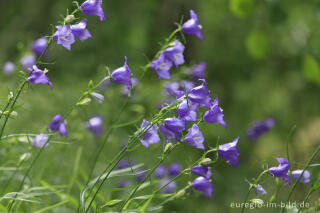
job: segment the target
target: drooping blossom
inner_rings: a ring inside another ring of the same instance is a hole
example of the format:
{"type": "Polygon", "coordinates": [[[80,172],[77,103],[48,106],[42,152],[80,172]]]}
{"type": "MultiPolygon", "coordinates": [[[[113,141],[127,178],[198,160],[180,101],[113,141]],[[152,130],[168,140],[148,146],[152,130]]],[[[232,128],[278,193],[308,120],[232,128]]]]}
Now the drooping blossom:
{"type": "Polygon", "coordinates": [[[189,34],[196,35],[201,41],[203,37],[202,32],[202,28],[200,24],[199,23],[197,15],[193,10],[190,10],[190,14],[191,18],[182,25],[182,32],[186,34],[189,34]]]}
{"type": "Polygon", "coordinates": [[[71,25],[70,28],[74,36],[75,36],[81,40],[82,41],[83,41],[91,37],[91,36],[90,32],[86,29],[87,21],[86,17],[85,19],[84,19],[77,24],[71,25]]]}
{"type": "Polygon", "coordinates": [[[36,59],[34,55],[28,55],[24,56],[24,57],[20,59],[20,62],[24,70],[30,72],[32,69],[33,65],[36,65],[36,59]]]}
{"type": "Polygon", "coordinates": [[[15,72],[16,68],[15,64],[9,61],[7,62],[3,65],[3,70],[4,74],[9,75],[10,75],[15,72]]]}
{"type": "Polygon", "coordinates": [[[166,58],[167,58],[175,64],[176,66],[177,67],[182,64],[184,64],[184,58],[183,54],[185,47],[179,40],[175,40],[174,44],[166,49],[165,49],[163,53],[166,58]]]}
{"type": "Polygon", "coordinates": [[[260,121],[256,121],[253,123],[253,127],[247,131],[247,137],[253,141],[255,141],[263,134],[267,132],[274,126],[275,122],[274,118],[268,118],[265,120],[260,121]]]}
{"type": "Polygon", "coordinates": [[[178,163],[174,163],[168,168],[168,172],[170,176],[174,177],[180,174],[180,169],[181,171],[180,164],[178,163]]]}
{"type": "Polygon", "coordinates": [[[175,181],[169,182],[172,181],[168,178],[164,178],[160,181],[159,186],[160,188],[164,186],[165,186],[162,190],[161,188],[161,192],[164,194],[170,194],[174,192],[177,186],[176,182],[175,181]]]}
{"type": "Polygon", "coordinates": [[[147,148],[150,144],[158,143],[160,142],[160,138],[158,134],[158,130],[156,126],[157,125],[150,126],[150,122],[146,120],[143,120],[141,124],[140,129],[146,131],[139,139],[141,142],[143,146],[147,148]]]}
{"type": "Polygon", "coordinates": [[[81,4],[80,8],[83,13],[84,14],[90,16],[98,16],[101,22],[102,21],[106,19],[105,17],[104,10],[102,8],[102,0],[88,0],[81,4]]]}
{"type": "Polygon", "coordinates": [[[178,114],[180,119],[184,120],[186,123],[190,121],[197,121],[197,110],[199,105],[200,104],[189,101],[189,102],[185,99],[184,99],[179,102],[176,113],[178,114]]]}
{"type": "Polygon", "coordinates": [[[32,146],[36,148],[43,148],[49,145],[49,143],[47,143],[49,137],[47,136],[49,135],[42,134],[43,133],[36,135],[36,136],[33,140],[32,142],[32,146]]]}
{"type": "Polygon", "coordinates": [[[94,116],[90,118],[88,122],[86,122],[86,126],[89,131],[93,133],[96,137],[100,136],[100,135],[102,132],[102,126],[103,120],[101,116],[94,116]]]}
{"type": "Polygon", "coordinates": [[[198,79],[203,82],[202,85],[196,87],[192,89],[191,90],[188,95],[189,100],[193,101],[191,102],[199,103],[201,107],[205,106],[210,107],[211,98],[210,97],[210,93],[207,87],[205,79],[198,79]]]}
{"type": "Polygon", "coordinates": [[[237,138],[232,141],[232,142],[221,145],[218,148],[218,152],[219,156],[227,160],[227,164],[228,163],[234,168],[238,167],[239,159],[238,160],[240,153],[238,148],[237,145],[238,142],[240,137],[238,136],[237,138]]]}
{"type": "Polygon", "coordinates": [[[159,79],[170,79],[170,74],[169,70],[171,69],[173,62],[169,60],[169,59],[165,57],[164,53],[162,52],[159,56],[158,58],[153,61],[152,62],[150,66],[157,74],[159,79]]]}
{"type": "Polygon", "coordinates": [[[28,80],[30,83],[37,84],[47,84],[53,88],[53,86],[51,82],[47,76],[46,75],[44,71],[39,69],[36,65],[33,66],[33,70],[32,72],[28,78],[28,80]]]}
{"type": "Polygon", "coordinates": [[[192,186],[197,190],[203,193],[203,195],[208,197],[212,197],[213,190],[213,186],[209,179],[201,176],[197,178],[192,182],[192,186]]]}
{"type": "Polygon", "coordinates": [[[217,98],[212,102],[210,103],[210,107],[208,111],[206,111],[203,117],[203,120],[209,123],[218,123],[222,125],[223,127],[227,128],[227,126],[224,120],[224,115],[221,109],[218,104],[218,98],[217,98]]]}
{"type": "Polygon", "coordinates": [[[211,175],[212,177],[212,172],[208,165],[198,165],[193,167],[192,167],[191,171],[196,175],[201,176],[207,179],[210,179],[211,175]]]}
{"type": "Polygon", "coordinates": [[[48,55],[48,51],[47,51],[44,53],[43,53],[45,50],[48,44],[48,39],[45,37],[41,37],[43,38],[40,38],[34,41],[32,45],[32,49],[34,53],[38,56],[41,56],[43,54],[46,58],[48,55]]]}
{"type": "Polygon", "coordinates": [[[64,47],[70,51],[71,49],[71,43],[72,45],[75,41],[74,35],[72,32],[70,25],[66,25],[62,26],[63,25],[60,25],[56,26],[57,30],[54,34],[53,36],[53,40],[58,44],[60,44],[64,47]]]}
{"type": "Polygon", "coordinates": [[[204,150],[205,148],[203,144],[204,140],[204,137],[197,124],[193,124],[193,126],[192,127],[188,129],[188,132],[184,139],[184,140],[188,145],[196,147],[196,148],[204,150]]]}
{"type": "Polygon", "coordinates": [[[123,66],[119,68],[118,68],[112,72],[111,76],[113,79],[113,81],[119,84],[123,84],[127,86],[129,89],[132,88],[131,71],[131,70],[127,64],[127,58],[125,55],[125,62],[123,66]]]}
{"type": "Polygon", "coordinates": [[[166,172],[166,166],[162,165],[159,165],[155,170],[155,172],[154,173],[157,178],[163,178],[166,172]]]}
{"type": "Polygon", "coordinates": [[[48,127],[51,131],[58,131],[61,136],[65,136],[66,138],[68,137],[67,132],[67,130],[65,120],[63,120],[63,117],[59,114],[58,114],[54,116],[51,122],[48,127]]]}
{"type": "Polygon", "coordinates": [[[182,132],[185,128],[185,123],[182,119],[178,118],[168,118],[164,120],[164,125],[161,126],[160,129],[164,136],[165,140],[174,139],[175,139],[178,141],[180,141],[180,132],[182,132]]]}
{"type": "Polygon", "coordinates": [[[176,92],[179,90],[180,86],[178,82],[169,82],[165,84],[164,93],[167,96],[173,96],[175,97],[176,96],[176,92]]]}
{"type": "Polygon", "coordinates": [[[288,176],[288,174],[287,176],[290,167],[289,162],[284,158],[277,158],[277,161],[281,164],[277,167],[273,167],[269,168],[269,172],[275,177],[279,177],[283,179],[284,182],[289,182],[290,184],[290,180],[288,176]]]}
{"type": "Polygon", "coordinates": [[[207,66],[205,62],[201,62],[201,63],[194,65],[192,69],[192,77],[194,77],[196,79],[204,79],[205,75],[205,70],[207,66]]]}
{"type": "Polygon", "coordinates": [[[93,92],[89,94],[91,95],[91,97],[100,104],[103,103],[104,99],[104,96],[102,94],[94,92],[93,92]]]}
{"type": "Polygon", "coordinates": [[[267,194],[266,190],[259,184],[254,188],[254,190],[256,195],[262,195],[267,194]]]}
{"type": "MultiPolygon", "coordinates": [[[[129,96],[131,89],[131,88],[126,87],[128,86],[123,86],[122,90],[122,94],[125,96],[129,96]]],[[[135,87],[138,85],[138,79],[133,77],[131,80],[132,80],[132,84],[134,88],[135,87]]],[[[136,91],[137,90],[134,90],[134,94],[136,91]]]]}
{"type": "Polygon", "coordinates": [[[304,170],[296,170],[292,171],[292,178],[295,180],[299,178],[301,174],[303,172],[303,174],[302,175],[300,179],[299,180],[300,183],[306,183],[310,182],[310,172],[307,170],[303,171],[305,172],[302,171],[304,170]]]}

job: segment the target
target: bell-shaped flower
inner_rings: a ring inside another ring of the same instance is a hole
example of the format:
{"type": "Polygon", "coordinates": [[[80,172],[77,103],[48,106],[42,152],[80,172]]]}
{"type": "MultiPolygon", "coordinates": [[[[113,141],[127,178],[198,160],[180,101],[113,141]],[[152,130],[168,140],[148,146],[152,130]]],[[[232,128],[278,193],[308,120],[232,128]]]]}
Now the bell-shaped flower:
{"type": "Polygon", "coordinates": [[[173,63],[172,62],[172,61],[166,58],[163,52],[161,53],[160,53],[159,57],[153,61],[152,62],[150,66],[157,74],[159,79],[170,79],[170,74],[169,70],[171,69],[173,63]]]}
{"type": "Polygon", "coordinates": [[[205,148],[203,144],[204,140],[204,137],[197,124],[193,124],[193,125],[189,130],[188,128],[188,132],[184,139],[184,140],[188,145],[196,147],[196,148],[204,150],[205,148]]]}
{"type": "Polygon", "coordinates": [[[208,197],[212,197],[213,190],[213,186],[209,179],[201,176],[197,178],[192,182],[192,186],[197,190],[203,193],[203,195],[208,197]]]}
{"type": "Polygon", "coordinates": [[[227,128],[227,126],[224,120],[224,115],[221,109],[218,104],[218,98],[217,98],[211,103],[210,104],[210,109],[204,113],[203,120],[209,123],[218,123],[222,125],[223,127],[227,128]]]}
{"type": "Polygon", "coordinates": [[[287,174],[289,170],[290,166],[288,161],[284,158],[277,158],[277,161],[281,164],[277,167],[273,167],[269,168],[269,172],[275,177],[280,177],[282,178],[284,182],[289,182],[290,184],[290,180],[287,174]]]}
{"type": "Polygon", "coordinates": [[[184,99],[179,102],[176,113],[178,114],[180,119],[184,120],[186,123],[190,121],[197,121],[197,111],[199,104],[191,102],[190,100],[189,102],[185,99],[184,99]]]}
{"type": "Polygon", "coordinates": [[[165,84],[164,93],[164,95],[169,96],[174,96],[174,97],[176,96],[176,92],[179,90],[180,86],[178,82],[169,82],[165,84]]]}
{"type": "Polygon", "coordinates": [[[36,57],[33,55],[28,55],[24,56],[24,57],[20,59],[20,62],[24,70],[29,72],[31,71],[33,66],[36,65],[36,57]]]}
{"type": "Polygon", "coordinates": [[[131,70],[127,64],[127,58],[125,55],[125,62],[123,66],[119,68],[118,68],[112,72],[111,76],[113,79],[113,81],[119,84],[123,84],[127,86],[128,88],[132,88],[131,71],[131,70]]]}
{"type": "MultiPolygon", "coordinates": [[[[125,96],[129,96],[131,89],[131,88],[126,87],[128,86],[123,86],[121,93],[125,96]]],[[[133,77],[132,79],[132,83],[133,87],[136,87],[137,86],[139,81],[138,80],[138,79],[133,77]]],[[[134,95],[136,91],[137,90],[134,90],[134,95]]]]}
{"type": "Polygon", "coordinates": [[[212,172],[208,165],[200,165],[192,167],[191,171],[196,175],[201,176],[207,179],[210,179],[211,175],[212,177],[212,172]]]}
{"type": "Polygon", "coordinates": [[[267,132],[274,126],[275,122],[274,118],[268,118],[265,120],[260,121],[256,121],[253,123],[253,127],[247,131],[247,137],[253,141],[255,141],[262,135],[267,132]]]}
{"type": "Polygon", "coordinates": [[[162,189],[161,188],[161,193],[166,194],[170,194],[174,192],[177,186],[176,182],[175,181],[171,181],[169,178],[165,178],[161,180],[159,184],[160,189],[161,187],[165,187],[162,189]]]}
{"type": "Polygon", "coordinates": [[[207,66],[205,62],[201,62],[201,63],[194,65],[192,69],[192,77],[194,77],[196,79],[204,79],[205,75],[205,71],[206,67],[207,66]]]}
{"type": "Polygon", "coordinates": [[[137,169],[135,172],[136,177],[138,181],[139,182],[140,182],[146,177],[147,171],[143,169],[139,168],[141,169],[137,169]]]}
{"type": "Polygon", "coordinates": [[[262,195],[267,194],[266,190],[259,184],[254,188],[254,190],[256,195],[262,195]]]}
{"type": "Polygon", "coordinates": [[[238,148],[237,145],[238,142],[240,137],[238,136],[236,139],[229,143],[224,144],[219,146],[218,148],[218,152],[219,156],[227,160],[227,164],[228,163],[234,168],[238,167],[239,159],[238,160],[240,153],[238,148]]]}
{"type": "Polygon", "coordinates": [[[15,64],[13,64],[13,63],[9,61],[7,62],[3,65],[3,70],[4,74],[9,75],[10,75],[15,72],[16,68],[15,64]]]}
{"type": "Polygon", "coordinates": [[[35,65],[33,66],[33,70],[32,72],[28,78],[28,80],[30,83],[37,84],[48,84],[53,90],[53,86],[51,82],[47,76],[46,76],[45,72],[41,70],[35,65]]]}
{"type": "Polygon", "coordinates": [[[154,173],[157,178],[163,178],[165,176],[166,170],[166,166],[162,165],[159,165],[155,170],[155,172],[154,173]]]}
{"type": "Polygon", "coordinates": [[[90,118],[88,122],[86,122],[86,126],[89,131],[93,133],[96,137],[100,136],[100,135],[102,132],[102,126],[103,120],[101,116],[94,116],[90,118]]]}
{"type": "Polygon", "coordinates": [[[202,85],[196,87],[192,89],[191,90],[188,95],[189,100],[193,101],[191,102],[199,103],[201,107],[205,106],[210,107],[211,98],[210,97],[210,93],[207,87],[205,79],[198,79],[203,82],[202,85]]]}
{"type": "Polygon", "coordinates": [[[180,164],[178,163],[174,163],[168,168],[168,172],[170,176],[174,177],[180,174],[181,168],[180,169],[180,164]]]}
{"type": "Polygon", "coordinates": [[[63,117],[59,114],[58,114],[54,116],[51,122],[48,127],[51,131],[58,131],[61,136],[65,136],[66,138],[68,137],[67,132],[67,130],[65,120],[63,120],[63,117]]]}
{"type": "Polygon", "coordinates": [[[299,178],[301,174],[303,172],[303,174],[302,175],[300,179],[299,180],[300,183],[306,183],[310,182],[310,172],[307,170],[303,171],[305,172],[302,171],[304,170],[296,170],[292,171],[292,178],[295,180],[299,178]]]}
{"type": "Polygon", "coordinates": [[[86,17],[85,19],[84,19],[80,22],[77,24],[71,25],[70,27],[73,34],[75,36],[81,40],[82,41],[83,41],[91,37],[91,36],[90,32],[86,29],[87,21],[86,17]]]}
{"type": "Polygon", "coordinates": [[[160,142],[160,138],[158,134],[158,130],[155,124],[152,126],[150,126],[150,122],[146,120],[143,120],[140,127],[145,132],[139,139],[141,142],[143,146],[147,148],[150,144],[158,143],[160,142]]]}
{"type": "Polygon", "coordinates": [[[36,148],[43,148],[49,145],[49,143],[47,143],[48,139],[48,135],[42,134],[42,133],[38,135],[35,135],[37,136],[33,139],[32,144],[32,146],[36,148]]]}
{"type": "Polygon", "coordinates": [[[103,103],[104,99],[104,95],[103,95],[99,93],[93,92],[89,94],[91,95],[91,97],[100,104],[103,103]]]}
{"type": "Polygon", "coordinates": [[[64,25],[66,26],[59,25],[55,27],[57,28],[57,30],[54,34],[53,36],[53,40],[58,44],[60,44],[64,47],[70,51],[71,49],[71,43],[72,45],[75,41],[74,35],[71,30],[70,25],[64,25]]]}
{"type": "Polygon", "coordinates": [[[42,55],[42,54],[47,57],[48,55],[48,51],[47,51],[44,53],[43,53],[45,50],[48,44],[48,39],[45,37],[41,37],[43,38],[40,38],[34,41],[32,45],[32,49],[34,53],[38,56],[42,55]]]}
{"type": "Polygon", "coordinates": [[[174,138],[178,141],[180,141],[180,132],[182,132],[185,128],[185,123],[182,119],[178,118],[168,118],[164,120],[164,125],[160,127],[161,132],[163,133],[166,140],[172,139],[174,138]]]}
{"type": "Polygon", "coordinates": [[[191,19],[187,20],[182,26],[182,32],[186,34],[189,34],[196,35],[201,41],[203,37],[202,32],[202,28],[200,24],[199,23],[197,15],[193,10],[190,10],[190,13],[191,19]]]}
{"type": "Polygon", "coordinates": [[[83,13],[84,14],[90,16],[98,16],[101,22],[102,21],[106,19],[105,17],[104,10],[102,8],[102,0],[88,0],[81,4],[80,8],[83,13]]]}
{"type": "Polygon", "coordinates": [[[169,47],[166,49],[165,49],[163,53],[166,58],[167,58],[175,64],[177,68],[180,65],[185,63],[183,54],[185,47],[180,41],[176,40],[175,41],[173,45],[174,46],[169,47]]]}

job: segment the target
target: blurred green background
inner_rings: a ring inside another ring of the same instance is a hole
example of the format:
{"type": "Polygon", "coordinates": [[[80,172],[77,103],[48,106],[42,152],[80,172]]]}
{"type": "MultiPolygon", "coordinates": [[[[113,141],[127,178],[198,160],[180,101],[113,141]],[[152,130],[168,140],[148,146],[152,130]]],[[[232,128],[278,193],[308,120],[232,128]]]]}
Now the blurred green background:
{"type": "MultiPolygon", "coordinates": [[[[239,134],[240,164],[237,169],[233,169],[222,160],[213,167],[213,182],[215,190],[213,199],[203,199],[195,193],[168,204],[163,212],[227,212],[231,202],[239,202],[243,200],[248,188],[245,179],[252,180],[264,167],[277,165],[275,157],[285,157],[285,140],[292,126],[298,125],[290,145],[291,160],[293,169],[302,169],[305,163],[320,141],[320,64],[320,1],[316,0],[303,1],[295,0],[227,0],[160,0],[120,0],[116,1],[103,1],[103,7],[107,18],[106,22],[100,22],[97,17],[88,17],[88,28],[92,36],[88,41],[74,43],[70,52],[58,45],[52,45],[50,49],[50,57],[46,60],[50,78],[54,86],[54,91],[43,85],[31,85],[24,91],[20,101],[21,107],[17,109],[18,117],[10,120],[5,134],[44,132],[53,115],[67,112],[84,90],[91,79],[98,81],[105,75],[105,65],[113,69],[121,66],[126,55],[134,76],[140,76],[142,69],[159,49],[159,44],[177,27],[173,24],[179,21],[183,15],[185,21],[189,16],[189,9],[195,10],[203,27],[204,38],[201,43],[195,36],[186,36],[187,40],[185,53],[186,67],[203,61],[207,62],[206,77],[209,89],[218,96],[228,125],[227,130],[217,125],[205,124],[201,125],[207,144],[214,146],[219,135],[221,143],[229,142],[239,134]],[[254,120],[264,119],[271,116],[275,118],[276,124],[272,130],[254,143],[250,142],[244,134],[254,120]]],[[[70,136],[69,144],[51,144],[33,170],[31,175],[35,184],[43,179],[50,184],[64,184],[71,179],[76,153],[82,151],[80,172],[87,173],[95,150],[93,138],[86,130],[85,123],[92,115],[103,115],[105,130],[111,125],[111,121],[119,111],[126,99],[120,95],[121,86],[112,84],[105,92],[105,102],[101,105],[93,103],[74,112],[68,122],[68,129],[70,136]]],[[[32,42],[36,39],[50,34],[54,25],[66,14],[66,8],[73,8],[72,1],[60,0],[51,1],[35,0],[0,0],[0,66],[7,61],[12,61],[18,64],[21,57],[29,52],[32,42]]],[[[139,84],[137,94],[129,103],[128,108],[121,117],[122,122],[133,120],[144,114],[148,120],[157,110],[157,103],[163,100],[163,86],[167,81],[159,80],[153,71],[149,70],[139,84]]],[[[100,158],[96,175],[101,171],[108,159],[112,158],[128,135],[136,131],[135,126],[115,130],[100,158]]],[[[0,154],[2,164],[14,165],[19,155],[32,149],[27,144],[13,140],[1,144],[0,154]]],[[[161,151],[161,145],[155,145],[147,149],[141,148],[128,156],[138,162],[145,162],[148,169],[157,161],[161,151]]],[[[185,167],[202,154],[193,148],[183,146],[170,157],[168,163],[177,161],[185,167]]],[[[11,76],[0,75],[0,101],[4,106],[8,92],[18,87],[18,72],[11,76]]],[[[262,198],[268,200],[276,189],[269,176],[262,183],[269,193],[262,198]]],[[[294,199],[301,202],[311,184],[299,185],[294,199]]],[[[289,187],[284,185],[281,189],[279,201],[285,199],[289,187]]],[[[180,71],[172,71],[174,79],[188,78],[180,71]]],[[[177,184],[181,188],[195,177],[187,177],[177,184]]],[[[318,170],[315,166],[312,170],[312,182],[318,178],[318,170]]],[[[320,195],[318,191],[310,200],[314,201],[320,195]]],[[[256,212],[270,212],[275,210],[260,209],[256,212]]],[[[76,200],[78,191],[76,186],[73,190],[76,200]]],[[[68,211],[67,207],[59,211],[68,211]]],[[[4,178],[10,174],[4,173],[4,178]]]]}

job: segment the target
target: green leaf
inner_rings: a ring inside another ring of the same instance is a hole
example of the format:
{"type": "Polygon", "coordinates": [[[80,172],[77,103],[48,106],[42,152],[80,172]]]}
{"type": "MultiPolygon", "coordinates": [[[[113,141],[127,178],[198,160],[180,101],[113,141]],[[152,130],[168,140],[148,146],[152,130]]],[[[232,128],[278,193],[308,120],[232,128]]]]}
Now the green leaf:
{"type": "Polygon", "coordinates": [[[240,18],[244,18],[248,17],[252,14],[253,8],[253,0],[230,0],[229,5],[229,7],[232,13],[236,16],[240,18]]]}
{"type": "Polygon", "coordinates": [[[246,45],[247,51],[249,54],[251,56],[256,59],[262,59],[266,57],[269,53],[269,40],[265,33],[259,30],[254,30],[250,32],[246,39],[246,45]]]}
{"type": "Polygon", "coordinates": [[[306,79],[312,82],[320,84],[320,69],[318,64],[316,60],[310,55],[308,54],[304,57],[303,62],[303,73],[306,79]]]}
{"type": "Polygon", "coordinates": [[[107,202],[107,203],[102,206],[101,207],[101,208],[108,207],[112,207],[117,205],[123,201],[124,200],[114,199],[116,200],[111,200],[107,202]]]}

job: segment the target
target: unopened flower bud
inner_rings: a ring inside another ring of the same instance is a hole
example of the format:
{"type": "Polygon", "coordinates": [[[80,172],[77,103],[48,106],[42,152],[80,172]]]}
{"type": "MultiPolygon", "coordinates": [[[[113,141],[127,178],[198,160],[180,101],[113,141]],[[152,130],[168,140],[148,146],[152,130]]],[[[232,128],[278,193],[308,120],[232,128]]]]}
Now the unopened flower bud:
{"type": "Polygon", "coordinates": [[[178,191],[176,195],[177,198],[181,197],[185,195],[185,189],[181,189],[183,190],[178,191]]]}
{"type": "Polygon", "coordinates": [[[65,19],[66,24],[67,23],[70,23],[74,21],[75,20],[75,16],[73,15],[68,15],[65,19]]]}
{"type": "Polygon", "coordinates": [[[263,200],[255,198],[256,199],[251,199],[250,202],[256,204],[261,205],[265,202],[263,200]]]}
{"type": "Polygon", "coordinates": [[[206,158],[204,159],[199,163],[203,165],[208,165],[212,163],[213,162],[210,158],[206,158]]]}
{"type": "Polygon", "coordinates": [[[75,105],[80,106],[87,105],[91,102],[91,98],[85,98],[81,100],[75,105]]]}
{"type": "Polygon", "coordinates": [[[20,156],[20,162],[25,161],[26,161],[31,157],[31,153],[24,153],[24,154],[20,156]]]}
{"type": "Polygon", "coordinates": [[[173,144],[171,143],[167,143],[166,147],[165,145],[164,153],[166,153],[170,151],[173,147],[173,144]]]}

